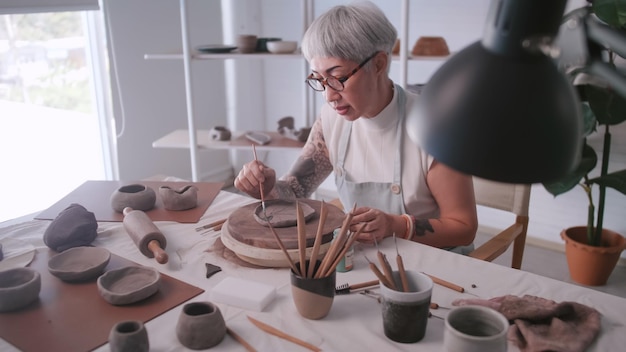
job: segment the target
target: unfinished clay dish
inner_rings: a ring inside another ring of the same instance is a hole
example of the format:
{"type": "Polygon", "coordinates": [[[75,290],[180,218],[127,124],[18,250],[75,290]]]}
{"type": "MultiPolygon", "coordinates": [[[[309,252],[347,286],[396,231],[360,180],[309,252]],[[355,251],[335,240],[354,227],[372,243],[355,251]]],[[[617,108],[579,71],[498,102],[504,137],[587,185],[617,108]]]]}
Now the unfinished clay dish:
{"type": "Polygon", "coordinates": [[[159,194],[166,210],[180,211],[191,209],[196,207],[198,202],[198,188],[193,185],[187,185],[178,189],[174,189],[168,186],[163,186],[159,187],[159,194]]]}
{"type": "Polygon", "coordinates": [[[106,248],[90,247],[73,247],[50,258],[48,262],[48,268],[50,273],[62,280],[70,282],[75,281],[86,281],[97,277],[102,274],[105,268],[108,264],[111,256],[110,252],[106,248]]]}
{"type": "Polygon", "coordinates": [[[14,268],[0,272],[0,312],[14,311],[27,306],[38,298],[41,288],[41,276],[38,272],[30,268],[14,268]]]}
{"type": "Polygon", "coordinates": [[[125,207],[129,207],[138,210],[146,211],[152,209],[156,203],[156,192],[151,188],[141,184],[129,184],[121,187],[113,192],[110,199],[111,206],[116,211],[122,213],[125,207]]]}
{"type": "MultiPolygon", "coordinates": [[[[256,207],[254,213],[254,217],[257,222],[262,225],[268,227],[265,217],[266,214],[271,225],[278,228],[296,226],[297,222],[296,202],[284,200],[269,200],[265,202],[266,207],[265,214],[261,203],[256,207]]],[[[300,206],[303,211],[305,221],[309,220],[314,216],[316,211],[309,205],[303,202],[300,202],[300,206]]]]}
{"type": "Polygon", "coordinates": [[[114,305],[123,305],[135,303],[151,296],[159,290],[160,276],[159,272],[154,268],[142,266],[128,266],[123,268],[108,271],[97,279],[97,284],[99,293],[106,301],[114,305]]]}

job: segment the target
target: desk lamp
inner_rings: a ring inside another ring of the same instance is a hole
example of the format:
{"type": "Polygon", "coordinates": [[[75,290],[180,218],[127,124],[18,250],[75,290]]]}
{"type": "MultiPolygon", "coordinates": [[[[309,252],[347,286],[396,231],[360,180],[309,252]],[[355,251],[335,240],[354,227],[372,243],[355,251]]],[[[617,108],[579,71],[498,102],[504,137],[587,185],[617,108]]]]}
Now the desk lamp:
{"type": "MultiPolygon", "coordinates": [[[[552,181],[574,169],[578,164],[582,147],[582,122],[580,102],[574,87],[559,68],[556,58],[560,52],[553,44],[562,23],[566,0],[493,0],[490,7],[482,40],[470,45],[452,57],[436,71],[422,91],[420,114],[409,119],[407,125],[409,135],[438,160],[459,171],[487,179],[511,183],[532,183],[552,181]]],[[[608,38],[624,41],[624,34],[611,29],[586,13],[564,26],[573,32],[571,37],[579,39],[575,45],[587,48],[588,41],[596,41],[606,46],[608,38]]],[[[590,72],[607,77],[616,77],[615,73],[585,51],[578,51],[569,65],[583,65],[591,67],[590,72]]]]}

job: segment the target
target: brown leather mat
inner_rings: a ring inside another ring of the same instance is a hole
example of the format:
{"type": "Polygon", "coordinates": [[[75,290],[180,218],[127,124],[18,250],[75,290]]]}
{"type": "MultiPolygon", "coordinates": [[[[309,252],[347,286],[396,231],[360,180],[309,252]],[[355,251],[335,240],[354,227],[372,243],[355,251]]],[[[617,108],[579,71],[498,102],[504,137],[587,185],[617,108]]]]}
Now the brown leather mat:
{"type": "MultiPolygon", "coordinates": [[[[60,351],[64,352],[93,350],[107,342],[110,330],[117,322],[125,320],[138,320],[146,322],[204,292],[204,290],[163,274],[159,291],[154,295],[142,301],[127,306],[114,306],[105,301],[98,293],[96,279],[81,283],[66,283],[50,274],[47,268],[48,259],[57,252],[47,249],[39,249],[30,267],[41,273],[42,284],[39,300],[20,310],[13,312],[0,313],[0,337],[22,351],[60,351]]],[[[113,254],[106,270],[138,264],[113,254]]],[[[175,322],[172,322],[172,329],[175,330],[175,322]]]]}
{"type": "Polygon", "coordinates": [[[148,181],[93,181],[86,182],[53,205],[36,216],[35,219],[46,220],[54,220],[60,212],[73,203],[80,204],[95,215],[97,221],[104,221],[119,222],[123,221],[123,214],[112,209],[110,199],[114,191],[123,186],[133,184],[141,184],[152,188],[157,195],[155,207],[145,212],[153,221],[176,221],[182,223],[197,223],[218,194],[224,184],[220,183],[200,182],[170,182],[148,181]],[[198,207],[183,211],[169,211],[164,208],[158,190],[160,186],[167,186],[176,189],[188,185],[195,185],[198,189],[198,207]]]}

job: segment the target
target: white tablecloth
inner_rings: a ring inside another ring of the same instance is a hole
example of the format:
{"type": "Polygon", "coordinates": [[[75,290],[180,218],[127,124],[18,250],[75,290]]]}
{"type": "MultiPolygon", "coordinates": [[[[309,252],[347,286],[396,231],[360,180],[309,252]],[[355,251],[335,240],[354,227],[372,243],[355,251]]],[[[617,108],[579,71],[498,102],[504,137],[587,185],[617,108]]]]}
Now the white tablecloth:
{"type": "MultiPolygon", "coordinates": [[[[236,277],[273,285],[278,293],[276,297],[262,312],[246,310],[226,304],[217,303],[229,327],[260,351],[305,351],[301,347],[263,332],[249,322],[245,316],[249,315],[319,347],[325,351],[415,351],[441,351],[444,321],[435,317],[429,319],[425,339],[415,344],[395,343],[384,336],[380,306],[375,299],[361,294],[340,295],[336,296],[329,315],[318,321],[304,319],[297,312],[291,298],[288,269],[254,269],[241,266],[224,258],[210,249],[220,232],[196,232],[195,227],[226,217],[234,210],[255,200],[222,191],[197,224],[181,224],[174,222],[155,222],[168,239],[166,250],[169,256],[169,263],[162,265],[142,255],[124,230],[122,223],[106,222],[99,223],[98,236],[93,245],[107,248],[113,253],[143,265],[152,266],[166,274],[207,290],[189,301],[210,301],[210,289],[226,277],[236,277]],[[205,262],[221,266],[222,271],[207,280],[205,262]]],[[[575,301],[595,308],[602,313],[602,331],[589,350],[596,351],[621,351],[626,345],[626,300],[594,290],[562,282],[399,239],[398,244],[406,269],[422,271],[462,286],[470,293],[460,293],[435,284],[432,300],[444,307],[450,307],[453,299],[479,297],[488,298],[510,294],[539,296],[557,301],[575,301]]],[[[178,306],[146,323],[152,351],[186,351],[175,335],[175,326],[183,305],[178,306]]],[[[51,221],[34,220],[0,229],[0,240],[18,240],[37,249],[45,247],[41,236],[51,221]]],[[[337,274],[337,284],[354,284],[375,279],[366,262],[364,254],[370,259],[376,260],[376,248],[358,245],[354,256],[354,270],[337,274]]],[[[238,342],[228,336],[211,351],[246,351],[238,342]]],[[[380,243],[380,250],[387,255],[395,269],[396,250],[393,239],[389,238],[380,243]]],[[[0,351],[14,351],[14,347],[0,339],[0,351]]],[[[433,310],[434,315],[444,317],[447,310],[433,310]]],[[[97,350],[108,351],[108,344],[97,350]]],[[[517,351],[511,343],[508,350],[517,351]]]]}

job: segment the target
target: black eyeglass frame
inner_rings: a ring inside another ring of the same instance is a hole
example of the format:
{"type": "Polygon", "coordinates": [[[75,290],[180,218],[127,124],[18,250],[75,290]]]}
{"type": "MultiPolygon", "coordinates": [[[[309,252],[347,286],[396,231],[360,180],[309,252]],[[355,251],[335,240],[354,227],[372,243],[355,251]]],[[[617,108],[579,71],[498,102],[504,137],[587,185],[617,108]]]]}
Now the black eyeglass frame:
{"type": "Polygon", "coordinates": [[[327,86],[336,91],[339,92],[343,91],[345,88],[344,83],[350,78],[354,75],[366,64],[380,52],[376,52],[367,58],[362,62],[353,70],[348,74],[342,77],[338,77],[330,76],[325,78],[319,79],[313,77],[313,73],[310,74],[305,81],[309,87],[311,87],[314,91],[321,92],[325,91],[327,86]],[[337,81],[341,85],[341,89],[338,89],[328,82],[329,79],[337,81]],[[317,84],[313,82],[317,82],[322,85],[322,89],[318,89],[315,85],[317,84]]]}

